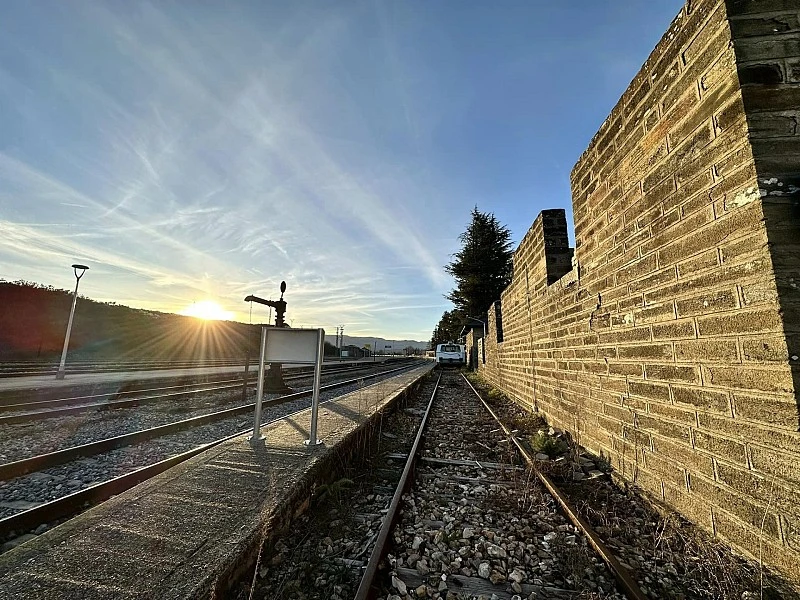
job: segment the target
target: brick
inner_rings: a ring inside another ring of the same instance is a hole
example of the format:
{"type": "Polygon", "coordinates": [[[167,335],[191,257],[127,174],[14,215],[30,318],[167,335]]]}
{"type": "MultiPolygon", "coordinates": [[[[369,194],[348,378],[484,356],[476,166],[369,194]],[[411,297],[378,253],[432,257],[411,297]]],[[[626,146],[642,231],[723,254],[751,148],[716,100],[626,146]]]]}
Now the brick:
{"type": "Polygon", "coordinates": [[[665,298],[688,295],[698,289],[702,289],[721,286],[727,283],[735,284],[740,283],[744,280],[757,278],[763,279],[771,268],[771,263],[768,257],[757,257],[740,264],[727,265],[709,271],[692,279],[686,279],[672,285],[665,286],[652,292],[645,294],[645,304],[661,301],[665,298]]]}
{"type": "Polygon", "coordinates": [[[743,466],[747,466],[747,457],[744,444],[733,439],[729,439],[709,431],[696,429],[693,433],[694,439],[694,445],[696,449],[708,452],[729,462],[743,466]]]}
{"type": "Polygon", "coordinates": [[[687,442],[689,439],[689,427],[679,423],[673,423],[664,419],[643,415],[636,414],[636,426],[641,429],[648,429],[666,437],[687,442]]]}
{"type": "Polygon", "coordinates": [[[691,236],[672,244],[667,248],[658,252],[659,263],[664,265],[673,263],[699,252],[708,249],[717,245],[722,241],[733,235],[739,235],[748,230],[756,230],[761,228],[761,212],[758,203],[753,203],[736,211],[730,213],[724,217],[697,231],[691,236]]]}
{"type": "Polygon", "coordinates": [[[737,293],[733,290],[728,289],[711,292],[707,292],[682,300],[678,300],[676,304],[679,317],[692,316],[727,310],[737,307],[737,293]]]}
{"type": "Polygon", "coordinates": [[[717,391],[700,388],[687,387],[676,385],[672,385],[672,389],[673,397],[676,403],[689,405],[701,410],[710,410],[727,414],[730,412],[729,403],[729,395],[727,392],[717,391]]]}
{"type": "Polygon", "coordinates": [[[767,256],[769,252],[767,244],[766,230],[759,230],[746,237],[727,244],[721,245],[720,250],[720,255],[722,264],[728,264],[746,257],[756,255],[767,256]]]}
{"type": "Polygon", "coordinates": [[[709,385],[749,390],[762,390],[768,392],[795,392],[791,373],[789,369],[759,369],[751,367],[741,367],[703,366],[704,381],[709,385]]]}
{"type": "Polygon", "coordinates": [[[699,30],[697,34],[682,53],[682,58],[685,64],[689,64],[701,57],[703,52],[708,45],[719,31],[722,30],[727,22],[727,15],[726,8],[724,3],[719,3],[708,19],[699,30]]]}
{"type": "Polygon", "coordinates": [[[744,306],[750,306],[768,303],[776,305],[774,310],[777,310],[777,305],[779,301],[778,295],[778,291],[773,281],[763,281],[761,282],[741,285],[741,292],[742,302],[744,306]]]}
{"type": "Polygon", "coordinates": [[[670,320],[675,319],[674,309],[674,305],[671,303],[658,306],[650,306],[633,312],[634,321],[637,325],[670,320]]]}
{"type": "Polygon", "coordinates": [[[647,327],[634,327],[626,330],[622,330],[612,331],[608,333],[599,333],[599,339],[600,343],[609,344],[637,341],[644,341],[650,339],[650,329],[647,327]]]}
{"type": "Polygon", "coordinates": [[[787,362],[790,360],[784,336],[769,336],[765,337],[759,336],[757,337],[742,338],[740,341],[743,360],[747,361],[762,362],[787,362]]]}
{"type": "Polygon", "coordinates": [[[625,424],[622,429],[622,438],[631,444],[636,448],[644,448],[648,449],[651,447],[650,434],[636,429],[633,427],[625,424]]]}
{"type": "Polygon", "coordinates": [[[698,331],[700,336],[706,336],[738,334],[756,332],[765,332],[780,331],[782,327],[782,320],[775,309],[763,309],[761,310],[740,310],[732,313],[716,316],[698,317],[698,331]]]}
{"type": "Polygon", "coordinates": [[[673,358],[673,350],[671,344],[660,344],[652,343],[647,345],[627,346],[623,346],[618,349],[618,355],[620,359],[660,358],[673,358]]]}
{"type": "Polygon", "coordinates": [[[735,466],[722,462],[718,462],[716,468],[718,481],[741,495],[749,496],[761,502],[773,505],[775,509],[797,515],[800,508],[796,500],[795,492],[791,488],[781,484],[778,480],[760,474],[741,466],[735,466]]]}
{"type": "Polygon", "coordinates": [[[671,322],[664,324],[652,325],[652,335],[654,340],[663,340],[667,339],[672,340],[684,338],[691,338],[695,337],[695,325],[694,320],[684,320],[671,322]]]}
{"type": "Polygon", "coordinates": [[[608,366],[609,370],[609,375],[643,377],[643,367],[641,364],[621,363],[616,363],[610,362],[608,366]]]}
{"type": "Polygon", "coordinates": [[[628,282],[641,276],[655,271],[657,266],[655,254],[638,260],[632,264],[617,271],[615,279],[617,285],[628,282]]]}
{"type": "Polygon", "coordinates": [[[671,440],[655,435],[651,437],[652,443],[652,448],[655,453],[675,462],[681,467],[689,470],[695,473],[701,473],[709,477],[713,477],[713,463],[709,456],[696,452],[687,444],[677,443],[671,440]]]}
{"type": "Polygon", "coordinates": [[[690,484],[693,492],[700,494],[703,498],[719,507],[723,508],[751,526],[761,529],[763,524],[763,531],[776,540],[780,540],[780,529],[777,515],[773,512],[750,501],[735,492],[717,484],[710,480],[700,476],[692,476],[690,484]]]}
{"type": "Polygon", "coordinates": [[[681,279],[692,276],[701,271],[718,266],[718,254],[716,249],[711,249],[689,260],[678,263],[677,267],[679,280],[681,279]]]}
{"type": "Polygon", "coordinates": [[[631,395],[638,396],[645,398],[669,402],[670,400],[670,393],[668,385],[650,383],[650,382],[629,381],[628,384],[628,389],[631,395]]]}
{"type": "MultiPolygon", "coordinates": [[[[647,411],[650,416],[667,419],[671,421],[677,421],[692,427],[696,426],[696,411],[690,410],[680,405],[673,405],[660,402],[648,402],[647,411]]],[[[688,439],[686,442],[689,443],[688,439]]]]}
{"type": "Polygon", "coordinates": [[[645,452],[645,464],[647,469],[654,472],[663,480],[677,487],[686,487],[686,476],[683,468],[677,465],[672,461],[652,452],[645,452]]]}
{"type": "Polygon", "coordinates": [[[648,380],[653,379],[667,381],[673,381],[694,383],[699,382],[699,372],[696,367],[656,364],[645,364],[645,375],[648,380]]]}
{"type": "Polygon", "coordinates": [[[730,362],[738,360],[737,342],[733,340],[692,340],[694,341],[675,342],[675,353],[676,361],[689,361],[693,362],[697,361],[710,362],[730,362]]]}
{"type": "Polygon", "coordinates": [[[800,469],[797,468],[797,455],[781,453],[755,445],[750,445],[750,456],[754,471],[776,476],[788,482],[800,483],[800,469]]]}
{"type": "Polygon", "coordinates": [[[762,394],[758,395],[734,392],[734,400],[735,414],[741,418],[789,428],[796,430],[800,427],[800,419],[797,402],[790,396],[779,398],[767,396],[762,394]]]}

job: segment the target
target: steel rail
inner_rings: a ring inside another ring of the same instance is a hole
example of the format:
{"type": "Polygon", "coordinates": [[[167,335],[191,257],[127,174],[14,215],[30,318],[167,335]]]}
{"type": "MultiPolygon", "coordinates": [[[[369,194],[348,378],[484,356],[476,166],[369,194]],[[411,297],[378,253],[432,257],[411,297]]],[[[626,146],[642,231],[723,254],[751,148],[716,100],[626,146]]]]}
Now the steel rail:
{"type": "MultiPolygon", "coordinates": [[[[66,463],[81,458],[92,456],[194,427],[203,425],[237,415],[251,412],[254,408],[255,402],[244,405],[198,416],[167,424],[52,452],[0,465],[0,482],[66,463]]],[[[415,365],[406,365],[393,369],[356,378],[321,386],[320,391],[326,391],[393,373],[413,367],[415,365]]],[[[312,395],[312,390],[310,389],[263,401],[261,406],[273,406],[312,395]]]]}
{"type": "MultiPolygon", "coordinates": [[[[243,361],[237,360],[214,362],[181,362],[172,364],[155,362],[151,363],[142,362],[134,363],[98,363],[82,365],[74,364],[67,370],[67,374],[81,374],[98,372],[105,373],[120,371],[157,370],[236,366],[243,366],[243,361]]],[[[33,367],[25,370],[13,371],[7,368],[0,368],[0,378],[7,378],[27,376],[48,375],[54,374],[59,369],[57,365],[56,366],[33,367]]]]}
{"type": "Polygon", "coordinates": [[[503,422],[491,407],[475,389],[463,373],[464,380],[502,429],[506,435],[515,445],[527,463],[541,482],[552,496],[556,499],[562,510],[574,525],[583,532],[590,544],[598,553],[609,568],[625,594],[631,600],[648,600],[636,582],[627,570],[621,564],[611,550],[593,528],[590,523],[579,514],[564,495],[550,478],[539,470],[535,460],[521,443],[514,433],[503,422]]]}
{"type": "MultiPolygon", "coordinates": [[[[216,361],[201,362],[183,361],[172,363],[166,363],[157,361],[151,362],[142,361],[129,363],[101,362],[84,363],[80,364],[73,363],[67,370],[66,374],[108,373],[122,371],[160,370],[202,368],[227,367],[243,367],[245,362],[241,359],[220,359],[216,361]]],[[[13,364],[0,365],[0,378],[8,378],[39,375],[44,376],[54,374],[58,369],[58,365],[31,366],[24,371],[13,371],[13,364]]],[[[331,362],[346,362],[335,358],[329,357],[331,362]]],[[[18,363],[23,370],[27,368],[24,364],[18,363]]]]}
{"type": "MultiPolygon", "coordinates": [[[[91,410],[110,410],[159,402],[167,399],[196,394],[238,389],[242,388],[242,380],[217,381],[218,385],[211,387],[187,389],[176,392],[171,392],[125,400],[112,400],[105,402],[92,402],[85,404],[78,404],[89,399],[106,397],[112,394],[101,394],[97,395],[0,406],[0,412],[23,411],[27,409],[43,409],[30,412],[23,412],[14,415],[0,416],[0,425],[7,425],[77,414],[91,410]],[[64,408],[47,408],[66,405],[64,408]]],[[[163,388],[153,388],[149,390],[144,390],[120,392],[116,395],[133,395],[185,386],[170,386],[163,388]]],[[[285,376],[283,380],[292,381],[308,378],[311,373],[301,373],[285,376]]],[[[329,375],[356,370],[352,367],[327,370],[324,374],[329,375]]],[[[362,368],[367,369],[372,367],[367,366],[362,368]]]]}
{"type": "MultiPolygon", "coordinates": [[[[211,448],[242,435],[252,432],[252,427],[238,432],[199,446],[193,449],[95,485],[10,516],[0,520],[0,538],[6,537],[13,531],[17,532],[30,530],[43,523],[51,522],[74,514],[89,506],[97,504],[123,492],[146,480],[211,448]]],[[[284,419],[296,416],[309,409],[305,408],[262,424],[262,426],[284,419]]],[[[320,403],[323,404],[337,400],[333,398],[320,403]]]]}
{"type": "MultiPolygon", "coordinates": [[[[150,379],[134,379],[126,381],[91,382],[77,383],[65,386],[67,391],[72,390],[77,394],[86,393],[81,390],[88,389],[88,395],[82,396],[73,396],[72,399],[112,397],[148,391],[156,391],[171,387],[184,388],[189,385],[214,384],[232,378],[241,381],[244,375],[243,369],[237,369],[218,373],[210,373],[194,375],[160,376],[150,379]]],[[[23,390],[6,390],[0,391],[0,409],[10,404],[26,404],[25,399],[33,393],[42,401],[54,401],[63,399],[64,387],[59,386],[51,388],[34,388],[23,390]]],[[[309,367],[284,367],[284,375],[290,375],[313,372],[309,367]]],[[[358,362],[345,366],[335,363],[324,363],[323,368],[352,368],[366,363],[358,362]]],[[[252,364],[249,373],[258,370],[252,364]]]]}
{"type": "Polygon", "coordinates": [[[414,442],[410,451],[401,476],[377,537],[371,554],[355,596],[355,600],[367,600],[370,596],[372,587],[392,530],[398,518],[403,495],[407,490],[412,480],[420,445],[439,386],[442,376],[440,372],[428,404],[419,426],[414,442]]]}

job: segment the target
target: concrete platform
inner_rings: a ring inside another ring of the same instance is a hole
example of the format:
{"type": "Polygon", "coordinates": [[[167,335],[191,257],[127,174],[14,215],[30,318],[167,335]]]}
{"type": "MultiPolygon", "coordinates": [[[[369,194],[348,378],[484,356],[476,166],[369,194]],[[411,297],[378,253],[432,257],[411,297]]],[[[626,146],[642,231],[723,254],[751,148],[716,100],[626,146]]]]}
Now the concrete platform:
{"type": "Polygon", "coordinates": [[[216,447],[136,487],[0,556],[0,598],[29,599],[165,599],[222,597],[230,582],[250,565],[263,540],[279,533],[306,505],[315,482],[330,476],[336,464],[353,451],[358,434],[380,418],[379,414],[434,366],[427,364],[320,406],[319,436],[325,445],[308,450],[302,443],[308,436],[311,409],[261,428],[267,439],[264,449],[252,450],[245,435],[216,447]]]}

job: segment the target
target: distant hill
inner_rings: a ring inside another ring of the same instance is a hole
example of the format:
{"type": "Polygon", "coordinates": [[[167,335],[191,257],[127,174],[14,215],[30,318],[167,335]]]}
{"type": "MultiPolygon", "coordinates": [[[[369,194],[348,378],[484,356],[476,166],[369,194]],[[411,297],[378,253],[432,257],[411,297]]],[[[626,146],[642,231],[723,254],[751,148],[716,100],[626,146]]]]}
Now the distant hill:
{"type": "MultiPolygon", "coordinates": [[[[180,315],[131,308],[111,303],[101,303],[79,295],[70,341],[70,356],[73,360],[102,358],[116,360],[148,359],[153,360],[190,360],[243,357],[248,343],[257,351],[259,334],[256,326],[252,326],[252,334],[248,337],[248,324],[225,321],[207,321],[180,315]]],[[[61,352],[72,300],[72,292],[27,282],[0,282],[0,359],[57,359],[61,352]]]]}
{"type": "MultiPolygon", "coordinates": [[[[70,359],[75,360],[107,359],[112,360],[191,360],[244,357],[248,343],[253,357],[257,356],[260,336],[259,326],[229,321],[206,321],[181,315],[132,308],[112,303],[98,302],[79,295],[70,340],[70,359]]],[[[44,361],[57,361],[61,352],[72,300],[72,292],[29,282],[9,282],[0,280],[0,359],[40,359],[44,361]]],[[[426,349],[428,343],[411,340],[387,340],[383,338],[345,336],[343,344],[363,347],[377,342],[378,352],[391,349],[400,352],[407,347],[426,349]]],[[[325,340],[335,345],[335,335],[328,335],[325,340]]]]}

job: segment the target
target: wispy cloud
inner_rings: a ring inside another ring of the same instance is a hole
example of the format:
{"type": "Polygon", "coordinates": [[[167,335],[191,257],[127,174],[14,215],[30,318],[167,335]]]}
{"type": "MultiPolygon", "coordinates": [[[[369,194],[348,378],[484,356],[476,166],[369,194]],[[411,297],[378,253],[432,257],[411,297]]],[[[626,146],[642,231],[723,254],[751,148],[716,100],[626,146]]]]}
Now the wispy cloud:
{"type": "MultiPolygon", "coordinates": [[[[209,11],[139,3],[134,6],[79,4],[65,36],[79,31],[92,32],[88,38],[75,37],[74,56],[57,57],[54,48],[30,48],[12,36],[5,42],[29,64],[30,73],[16,72],[0,62],[0,80],[9,84],[6,98],[32,123],[49,107],[61,114],[45,129],[47,152],[37,152],[37,144],[0,151],[0,255],[6,275],[58,284],[64,267],[77,258],[93,263],[83,291],[98,298],[175,311],[207,296],[243,317],[247,313],[241,299],[246,293],[275,294],[281,278],[289,282],[290,311],[299,322],[348,323],[362,332],[389,335],[405,319],[425,338],[445,303],[437,303],[448,283],[439,244],[433,244],[422,200],[428,193],[414,177],[420,156],[392,157],[377,151],[381,134],[360,90],[347,89],[328,70],[355,32],[351,14],[315,9],[312,20],[299,9],[269,36],[233,10],[218,22],[209,11]],[[25,94],[39,95],[39,105],[25,111],[25,94]],[[67,118],[81,124],[80,138],[68,129],[67,118]],[[346,115],[347,129],[329,118],[339,112],[346,115]],[[80,63],[91,52],[93,64],[80,63]]],[[[394,112],[410,140],[419,137],[387,19],[381,18],[385,57],[393,72],[394,112]]]]}

